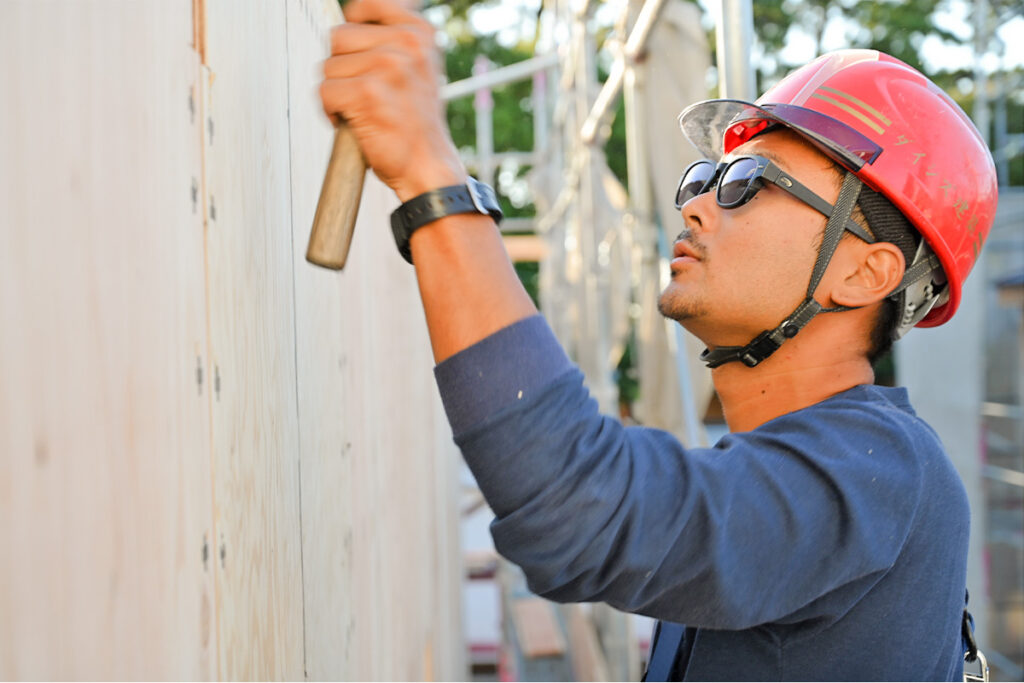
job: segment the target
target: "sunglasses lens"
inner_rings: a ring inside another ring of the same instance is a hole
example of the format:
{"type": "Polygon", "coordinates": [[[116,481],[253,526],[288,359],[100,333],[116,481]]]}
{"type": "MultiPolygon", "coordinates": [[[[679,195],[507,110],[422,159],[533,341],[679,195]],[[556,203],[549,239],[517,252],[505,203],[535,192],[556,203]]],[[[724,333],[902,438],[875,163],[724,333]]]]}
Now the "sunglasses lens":
{"type": "Polygon", "coordinates": [[[679,208],[689,200],[700,193],[713,174],[716,166],[709,161],[700,161],[690,166],[684,174],[680,181],[676,196],[676,207],[679,208]]]}
{"type": "Polygon", "coordinates": [[[739,206],[744,200],[744,195],[757,168],[758,163],[755,159],[747,158],[742,158],[730,163],[725,170],[719,183],[717,199],[720,205],[724,207],[732,207],[739,206]]]}

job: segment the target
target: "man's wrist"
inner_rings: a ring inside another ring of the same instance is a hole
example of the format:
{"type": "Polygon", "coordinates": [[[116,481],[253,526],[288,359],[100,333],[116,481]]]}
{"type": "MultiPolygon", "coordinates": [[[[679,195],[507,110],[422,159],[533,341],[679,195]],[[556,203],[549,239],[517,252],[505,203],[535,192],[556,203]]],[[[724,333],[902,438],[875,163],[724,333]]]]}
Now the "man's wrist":
{"type": "Polygon", "coordinates": [[[496,196],[492,188],[470,177],[463,183],[429,190],[402,203],[391,215],[391,225],[398,250],[406,262],[413,263],[410,240],[415,230],[451,215],[473,213],[488,216],[497,224],[502,218],[502,213],[496,196]]]}
{"type": "Polygon", "coordinates": [[[465,184],[470,177],[461,163],[445,162],[437,162],[427,166],[412,166],[414,170],[402,183],[395,186],[395,191],[400,201],[404,203],[422,194],[444,187],[465,184]]]}

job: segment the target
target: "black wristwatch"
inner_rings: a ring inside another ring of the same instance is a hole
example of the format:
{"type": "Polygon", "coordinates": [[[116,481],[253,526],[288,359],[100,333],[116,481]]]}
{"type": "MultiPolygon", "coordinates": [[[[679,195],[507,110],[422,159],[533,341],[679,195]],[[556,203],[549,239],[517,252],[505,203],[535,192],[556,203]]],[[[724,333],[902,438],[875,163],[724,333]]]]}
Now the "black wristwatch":
{"type": "Polygon", "coordinates": [[[449,215],[464,213],[478,213],[491,216],[497,224],[503,216],[493,189],[469,176],[467,184],[445,187],[427,192],[401,204],[391,215],[391,225],[398,250],[407,262],[412,263],[409,241],[413,232],[424,225],[449,215]]]}

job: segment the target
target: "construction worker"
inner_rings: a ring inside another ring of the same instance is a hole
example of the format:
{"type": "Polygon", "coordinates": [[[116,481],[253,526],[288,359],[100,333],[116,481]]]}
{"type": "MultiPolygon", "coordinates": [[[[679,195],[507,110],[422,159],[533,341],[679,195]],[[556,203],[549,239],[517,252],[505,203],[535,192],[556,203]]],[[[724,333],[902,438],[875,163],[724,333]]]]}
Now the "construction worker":
{"type": "Polygon", "coordinates": [[[496,516],[491,529],[497,550],[524,569],[532,591],[558,601],[598,601],[659,619],[648,680],[956,680],[963,675],[962,625],[969,515],[965,491],[935,433],[913,413],[904,389],[874,386],[871,360],[911,327],[941,324],[952,316],[996,210],[994,163],[977,131],[959,108],[923,75],[885,54],[857,49],[827,55],[794,72],[754,103],[714,100],[691,106],[680,117],[683,132],[708,159],[686,169],[676,193],[681,216],[669,283],[660,297],[659,309],[701,339],[731,433],[711,448],[686,448],[665,431],[623,425],[598,413],[595,401],[515,276],[494,221],[501,216],[491,192],[468,177],[446,130],[433,29],[421,17],[390,0],[355,0],[344,9],[349,23],[335,29],[321,93],[326,113],[346,118],[372,168],[403,202],[391,219],[399,249],[415,266],[436,362],[435,373],[456,440],[496,516]]]}

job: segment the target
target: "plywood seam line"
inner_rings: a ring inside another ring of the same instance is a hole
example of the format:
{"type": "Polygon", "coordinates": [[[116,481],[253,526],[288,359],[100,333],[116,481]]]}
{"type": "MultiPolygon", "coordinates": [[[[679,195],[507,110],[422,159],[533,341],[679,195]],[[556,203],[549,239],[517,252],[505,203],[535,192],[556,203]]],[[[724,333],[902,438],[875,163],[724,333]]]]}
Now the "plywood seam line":
{"type": "Polygon", "coordinates": [[[192,0],[193,32],[193,46],[199,57],[200,64],[205,65],[206,61],[205,8],[205,0],[192,0]]]}
{"type": "MultiPolygon", "coordinates": [[[[297,450],[297,485],[299,534],[300,590],[299,594],[301,606],[302,630],[302,662],[304,679],[309,680],[308,667],[306,630],[307,626],[306,611],[304,548],[302,480],[301,472],[302,450],[302,436],[300,408],[301,398],[299,392],[298,325],[297,318],[298,314],[297,289],[295,259],[291,258],[293,311],[293,357],[294,367],[296,423],[298,427],[296,436],[297,450]]],[[[293,148],[291,129],[291,105],[292,99],[290,57],[291,51],[287,3],[284,9],[286,99],[286,118],[288,133],[288,206],[290,245],[290,253],[295,254],[294,233],[296,228],[294,219],[293,148]]]]}
{"type": "MultiPolygon", "coordinates": [[[[210,96],[209,91],[212,86],[212,75],[204,63],[199,65],[198,82],[200,94],[199,141],[200,146],[201,174],[200,184],[202,196],[203,218],[203,264],[207,363],[212,381],[207,392],[209,427],[208,431],[211,509],[211,543],[215,549],[219,547],[218,522],[218,509],[216,495],[216,484],[217,474],[216,465],[214,403],[217,390],[212,384],[219,381],[219,370],[214,357],[211,334],[211,300],[209,237],[211,204],[209,200],[206,147],[210,142],[206,122],[210,114],[210,96]]],[[[214,651],[217,663],[217,678],[222,679],[220,651],[221,631],[220,627],[221,599],[218,563],[215,559],[211,562],[214,574],[213,580],[216,647],[214,651]]],[[[215,550],[214,558],[218,557],[220,552],[215,550]]]]}
{"type": "Polygon", "coordinates": [[[218,561],[221,545],[217,527],[218,515],[216,492],[216,467],[214,402],[219,381],[219,370],[213,354],[211,331],[211,302],[209,238],[211,204],[209,197],[206,148],[212,141],[212,121],[210,109],[210,91],[214,77],[206,64],[206,29],[205,0],[192,0],[193,48],[198,57],[196,80],[193,87],[198,135],[200,169],[199,186],[203,236],[203,284],[205,311],[205,341],[209,381],[207,385],[208,425],[208,464],[210,475],[210,499],[211,503],[209,524],[210,534],[212,578],[214,624],[211,651],[216,662],[217,679],[223,679],[220,651],[222,598],[220,588],[218,561]]]}

